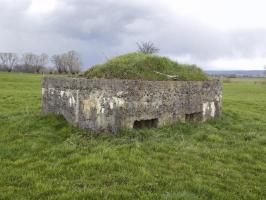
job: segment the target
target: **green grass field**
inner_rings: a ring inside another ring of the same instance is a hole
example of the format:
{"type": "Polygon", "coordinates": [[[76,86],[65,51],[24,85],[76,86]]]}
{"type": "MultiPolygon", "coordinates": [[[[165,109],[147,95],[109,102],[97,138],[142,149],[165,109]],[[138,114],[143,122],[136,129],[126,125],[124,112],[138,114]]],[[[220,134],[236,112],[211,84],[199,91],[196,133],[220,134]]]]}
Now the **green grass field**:
{"type": "Polygon", "coordinates": [[[41,98],[40,93],[41,75],[6,73],[0,73],[0,199],[116,199],[214,199],[259,200],[266,199],[266,85],[253,79],[229,82],[224,84],[224,104],[222,117],[215,121],[196,124],[185,124],[181,123],[156,129],[123,131],[119,134],[101,135],[91,134],[73,127],[66,122],[61,116],[49,115],[44,115],[40,112],[41,98]]]}

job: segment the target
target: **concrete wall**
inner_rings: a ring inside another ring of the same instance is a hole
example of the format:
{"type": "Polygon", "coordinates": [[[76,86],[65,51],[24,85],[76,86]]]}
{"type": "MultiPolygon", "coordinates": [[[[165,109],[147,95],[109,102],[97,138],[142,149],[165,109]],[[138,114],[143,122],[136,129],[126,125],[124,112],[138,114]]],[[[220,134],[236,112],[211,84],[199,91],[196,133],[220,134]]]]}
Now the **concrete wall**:
{"type": "Polygon", "coordinates": [[[103,131],[114,132],[123,128],[153,127],[173,123],[179,121],[202,121],[219,116],[221,111],[222,89],[221,82],[217,80],[209,81],[146,81],[124,80],[105,80],[99,79],[97,80],[77,78],[44,77],[42,84],[42,111],[46,113],[50,112],[63,114],[67,121],[81,128],[98,132],[103,131]]]}

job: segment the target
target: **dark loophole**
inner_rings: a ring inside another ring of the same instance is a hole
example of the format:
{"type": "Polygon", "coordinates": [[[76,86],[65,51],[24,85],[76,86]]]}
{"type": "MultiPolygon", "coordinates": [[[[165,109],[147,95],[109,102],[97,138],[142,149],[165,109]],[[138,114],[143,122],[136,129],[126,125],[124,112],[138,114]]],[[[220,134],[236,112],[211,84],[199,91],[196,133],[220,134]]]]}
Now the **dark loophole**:
{"type": "Polygon", "coordinates": [[[185,118],[186,116],[186,122],[194,122],[201,121],[203,117],[202,118],[203,113],[201,112],[196,113],[186,114],[185,118]]]}
{"type": "Polygon", "coordinates": [[[156,128],[158,125],[158,118],[154,118],[156,119],[143,120],[135,121],[133,127],[134,129],[149,128],[156,128]]]}

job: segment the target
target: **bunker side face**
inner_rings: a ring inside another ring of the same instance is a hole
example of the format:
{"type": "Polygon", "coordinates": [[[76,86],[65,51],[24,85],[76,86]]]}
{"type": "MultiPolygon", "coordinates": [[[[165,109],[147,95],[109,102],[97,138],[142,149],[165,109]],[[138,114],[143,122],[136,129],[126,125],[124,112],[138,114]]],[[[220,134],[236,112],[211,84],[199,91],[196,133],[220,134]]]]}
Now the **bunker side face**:
{"type": "Polygon", "coordinates": [[[221,82],[217,80],[207,81],[152,81],[118,80],[109,80],[97,79],[97,80],[78,78],[44,77],[42,84],[42,111],[45,113],[55,113],[62,114],[67,121],[79,127],[90,131],[99,132],[115,132],[124,128],[132,128],[155,127],[180,121],[204,121],[219,116],[221,112],[222,92],[222,87],[221,82]]]}

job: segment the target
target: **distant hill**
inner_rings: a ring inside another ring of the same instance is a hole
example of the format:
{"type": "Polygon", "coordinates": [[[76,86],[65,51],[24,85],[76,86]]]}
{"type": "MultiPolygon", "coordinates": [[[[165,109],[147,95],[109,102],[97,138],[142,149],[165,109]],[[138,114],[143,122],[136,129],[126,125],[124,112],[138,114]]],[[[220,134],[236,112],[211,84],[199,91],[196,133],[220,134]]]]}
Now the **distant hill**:
{"type": "Polygon", "coordinates": [[[234,70],[218,71],[207,71],[209,70],[205,71],[208,75],[213,76],[223,76],[227,77],[231,76],[242,77],[262,77],[266,74],[264,74],[264,70],[234,70]]]}

